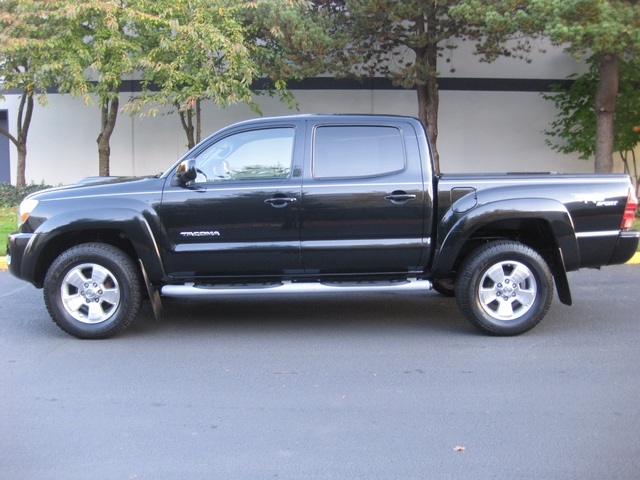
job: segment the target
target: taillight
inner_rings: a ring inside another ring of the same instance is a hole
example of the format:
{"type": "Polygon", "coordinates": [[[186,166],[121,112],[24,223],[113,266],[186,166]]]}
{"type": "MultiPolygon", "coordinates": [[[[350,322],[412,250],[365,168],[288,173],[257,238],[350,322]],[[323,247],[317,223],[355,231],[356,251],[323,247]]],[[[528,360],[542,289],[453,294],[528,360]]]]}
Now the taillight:
{"type": "Polygon", "coordinates": [[[638,200],[633,190],[630,190],[628,196],[624,213],[621,225],[621,229],[631,229],[634,223],[636,211],[638,207],[638,200]]]}

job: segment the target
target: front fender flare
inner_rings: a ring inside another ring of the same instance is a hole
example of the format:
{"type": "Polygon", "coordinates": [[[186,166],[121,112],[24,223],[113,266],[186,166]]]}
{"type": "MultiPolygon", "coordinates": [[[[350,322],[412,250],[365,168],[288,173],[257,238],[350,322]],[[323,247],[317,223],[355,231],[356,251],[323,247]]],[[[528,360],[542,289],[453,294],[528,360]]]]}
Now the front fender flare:
{"type": "Polygon", "coordinates": [[[101,230],[117,230],[125,233],[131,242],[138,258],[144,265],[149,278],[153,281],[162,279],[165,275],[159,246],[156,240],[159,222],[154,222],[154,215],[149,211],[147,216],[142,212],[133,209],[117,207],[113,208],[107,208],[100,209],[84,209],[67,211],[54,216],[42,223],[35,231],[26,249],[22,266],[22,274],[24,279],[30,281],[35,285],[41,286],[42,280],[38,278],[38,266],[50,246],[62,236],[80,231],[101,230]]]}

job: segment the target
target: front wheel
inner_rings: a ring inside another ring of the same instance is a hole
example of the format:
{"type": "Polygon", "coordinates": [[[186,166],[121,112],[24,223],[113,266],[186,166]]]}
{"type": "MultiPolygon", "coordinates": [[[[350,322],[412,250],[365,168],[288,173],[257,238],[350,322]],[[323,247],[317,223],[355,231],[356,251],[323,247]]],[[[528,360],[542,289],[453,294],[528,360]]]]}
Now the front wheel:
{"type": "Polygon", "coordinates": [[[461,310],[472,323],[486,333],[505,336],[521,334],[535,327],[547,313],[553,297],[553,280],[550,269],[545,261],[536,251],[525,245],[510,241],[499,241],[484,245],[471,253],[460,269],[456,283],[456,300],[461,310]]]}
{"type": "Polygon", "coordinates": [[[44,298],[47,309],[54,322],[64,331],[79,338],[90,339],[108,338],[119,333],[127,327],[136,316],[140,308],[142,295],[138,271],[132,259],[121,250],[110,245],[98,243],[88,243],[73,247],[61,254],[50,267],[46,275],[44,285],[44,298]]]}

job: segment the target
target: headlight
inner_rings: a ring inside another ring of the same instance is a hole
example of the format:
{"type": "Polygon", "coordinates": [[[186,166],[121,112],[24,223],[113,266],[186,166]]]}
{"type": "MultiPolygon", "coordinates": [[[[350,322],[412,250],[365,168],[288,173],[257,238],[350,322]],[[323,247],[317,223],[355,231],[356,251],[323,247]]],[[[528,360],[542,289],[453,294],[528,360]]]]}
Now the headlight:
{"type": "Polygon", "coordinates": [[[18,227],[22,226],[27,220],[32,211],[34,210],[38,203],[38,200],[32,199],[26,199],[21,202],[19,207],[18,218],[18,227]]]}

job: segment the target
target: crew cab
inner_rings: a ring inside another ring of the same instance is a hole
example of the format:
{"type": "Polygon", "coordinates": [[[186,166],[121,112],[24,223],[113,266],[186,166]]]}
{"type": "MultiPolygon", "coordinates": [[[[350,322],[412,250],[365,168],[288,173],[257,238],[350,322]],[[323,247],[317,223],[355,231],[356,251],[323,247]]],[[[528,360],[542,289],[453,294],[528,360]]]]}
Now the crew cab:
{"type": "Polygon", "coordinates": [[[104,178],[39,192],[26,198],[20,206],[20,230],[9,237],[7,257],[11,273],[44,290],[44,301],[53,320],[61,329],[79,338],[106,338],[121,332],[134,320],[144,299],[148,298],[159,316],[162,296],[268,295],[319,292],[434,290],[454,297],[465,316],[484,332],[496,335],[516,335],[532,329],[548,313],[555,285],[561,303],[572,304],[567,271],[625,263],[636,252],[640,233],[631,229],[638,201],[627,175],[494,174],[434,174],[426,132],[418,119],[397,116],[337,115],[300,115],[247,121],[226,127],[201,142],[160,175],[142,178],[104,178]]]}

